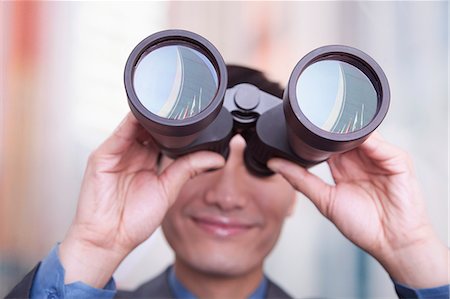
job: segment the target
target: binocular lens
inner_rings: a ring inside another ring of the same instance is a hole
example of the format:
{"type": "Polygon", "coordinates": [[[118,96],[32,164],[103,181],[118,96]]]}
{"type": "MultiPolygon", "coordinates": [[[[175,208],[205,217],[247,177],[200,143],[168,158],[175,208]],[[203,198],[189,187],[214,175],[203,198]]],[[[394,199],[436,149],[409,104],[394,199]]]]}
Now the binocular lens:
{"type": "MultiPolygon", "coordinates": [[[[133,49],[126,63],[124,77],[125,86],[131,110],[141,124],[152,136],[164,154],[174,157],[193,151],[192,143],[202,133],[210,127],[222,110],[223,100],[227,85],[227,78],[226,67],[222,57],[215,47],[209,41],[194,33],[181,30],[167,30],[153,34],[142,41],[133,49]]],[[[211,150],[217,150],[210,142],[211,150]]],[[[222,136],[220,133],[214,136],[222,136]]]]}
{"type": "Polygon", "coordinates": [[[380,125],[388,110],[390,99],[389,87],[386,76],[378,64],[369,56],[360,50],[346,46],[330,45],[313,50],[299,61],[292,72],[284,96],[284,112],[286,119],[289,144],[294,153],[305,162],[298,162],[306,166],[311,166],[327,159],[333,154],[350,150],[361,144],[380,125]]]}
{"type": "MultiPolygon", "coordinates": [[[[273,174],[267,166],[267,161],[273,157],[286,158],[306,168],[326,160],[333,154],[350,150],[363,142],[382,121],[388,110],[390,96],[388,82],[381,68],[371,57],[359,50],[347,46],[331,45],[313,50],[299,61],[292,72],[282,99],[267,93],[247,83],[228,88],[228,78],[226,65],[217,49],[206,39],[194,33],[182,30],[167,30],[153,34],[142,41],[132,50],[125,67],[124,80],[130,109],[144,128],[151,134],[163,154],[173,158],[199,150],[215,151],[227,157],[229,150],[229,141],[234,134],[241,134],[247,141],[244,160],[249,171],[257,175],[265,176],[273,174]]],[[[249,82],[245,79],[239,83],[249,82]]]]}
{"type": "Polygon", "coordinates": [[[350,64],[342,61],[334,60],[322,60],[309,65],[301,74],[296,85],[296,95],[299,107],[308,120],[321,129],[328,132],[344,134],[356,131],[364,127],[371,122],[377,111],[378,102],[377,93],[371,81],[361,70],[350,64]]]}
{"type": "Polygon", "coordinates": [[[135,68],[133,81],[134,89],[138,99],[145,108],[151,112],[161,117],[169,119],[182,120],[197,115],[207,107],[214,98],[218,89],[218,75],[211,61],[202,53],[192,48],[182,45],[167,45],[148,51],[142,55],[135,68]]]}

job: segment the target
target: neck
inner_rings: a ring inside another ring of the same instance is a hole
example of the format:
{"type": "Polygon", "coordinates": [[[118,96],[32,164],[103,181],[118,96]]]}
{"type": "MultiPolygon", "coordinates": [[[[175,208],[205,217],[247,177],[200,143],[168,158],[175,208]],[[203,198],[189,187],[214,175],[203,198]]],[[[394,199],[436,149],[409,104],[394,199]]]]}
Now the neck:
{"type": "Polygon", "coordinates": [[[185,263],[178,258],[176,258],[174,268],[177,279],[192,293],[199,298],[217,299],[232,298],[247,298],[254,292],[261,282],[263,278],[262,264],[246,273],[234,276],[228,275],[213,274],[196,270],[185,263]]]}

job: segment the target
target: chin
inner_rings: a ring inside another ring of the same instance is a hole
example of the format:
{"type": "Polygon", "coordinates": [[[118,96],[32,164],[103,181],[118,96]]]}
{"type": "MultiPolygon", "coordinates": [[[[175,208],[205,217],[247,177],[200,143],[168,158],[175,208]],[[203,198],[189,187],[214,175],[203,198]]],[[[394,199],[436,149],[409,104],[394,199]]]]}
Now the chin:
{"type": "Polygon", "coordinates": [[[234,277],[246,274],[258,267],[262,266],[262,262],[263,258],[259,261],[256,260],[248,254],[237,256],[234,254],[228,254],[222,251],[217,250],[215,251],[210,251],[206,252],[198,251],[194,254],[190,254],[189,256],[183,256],[177,255],[177,258],[191,268],[209,275],[218,276],[223,276],[227,277],[230,276],[234,277]]]}

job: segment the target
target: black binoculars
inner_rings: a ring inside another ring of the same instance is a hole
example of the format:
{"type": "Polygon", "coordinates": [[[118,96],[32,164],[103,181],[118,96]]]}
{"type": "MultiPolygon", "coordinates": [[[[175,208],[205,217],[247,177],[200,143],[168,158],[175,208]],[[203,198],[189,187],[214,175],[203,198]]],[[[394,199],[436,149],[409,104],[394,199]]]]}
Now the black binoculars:
{"type": "Polygon", "coordinates": [[[248,170],[255,175],[266,176],[273,174],[266,164],[271,157],[279,157],[290,160],[304,167],[309,167],[326,160],[333,154],[350,150],[361,144],[380,124],[386,115],[390,100],[389,86],[385,75],[380,66],[368,55],[357,49],[340,45],[325,46],[312,51],[299,61],[292,72],[282,99],[262,91],[253,85],[244,83],[228,89],[227,68],[218,50],[206,39],[192,32],[181,30],[166,30],[151,35],[138,44],[131,53],[126,64],[124,77],[129,106],[141,125],[151,134],[163,154],[173,158],[195,151],[208,150],[217,152],[227,158],[229,151],[229,142],[233,135],[241,134],[247,142],[244,160],[248,170]]]}

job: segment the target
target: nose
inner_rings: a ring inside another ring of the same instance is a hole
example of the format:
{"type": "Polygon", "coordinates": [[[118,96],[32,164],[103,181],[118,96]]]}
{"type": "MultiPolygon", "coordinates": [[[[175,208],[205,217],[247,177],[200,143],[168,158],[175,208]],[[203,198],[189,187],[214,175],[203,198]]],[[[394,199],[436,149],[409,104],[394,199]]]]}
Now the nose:
{"type": "Polygon", "coordinates": [[[205,196],[205,202],[209,205],[214,205],[224,211],[229,211],[243,208],[247,205],[249,194],[247,191],[250,186],[246,186],[246,177],[250,175],[246,170],[243,159],[243,155],[246,144],[241,135],[235,135],[230,142],[230,154],[224,167],[212,174],[216,177],[215,178],[205,196]]]}

